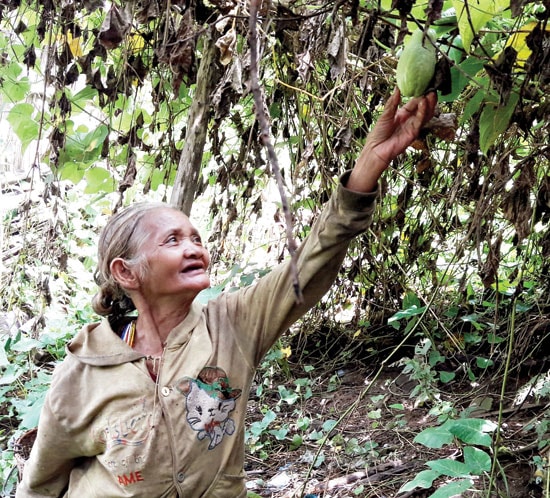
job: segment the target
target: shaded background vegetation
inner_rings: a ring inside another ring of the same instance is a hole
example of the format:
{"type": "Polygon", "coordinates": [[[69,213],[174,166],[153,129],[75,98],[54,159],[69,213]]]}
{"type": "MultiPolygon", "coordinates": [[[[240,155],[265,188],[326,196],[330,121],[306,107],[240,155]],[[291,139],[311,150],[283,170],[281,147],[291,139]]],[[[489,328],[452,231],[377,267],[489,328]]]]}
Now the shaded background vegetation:
{"type": "MultiPolygon", "coordinates": [[[[439,115],[408,154],[398,159],[382,181],[382,196],[373,226],[355,242],[331,292],[274,350],[275,365],[311,365],[333,371],[353,365],[387,364],[402,357],[409,360],[407,373],[424,387],[413,394],[436,403],[441,383],[486,381],[505,388],[510,379],[546,379],[532,396],[547,395],[550,382],[545,376],[550,329],[549,304],[550,209],[549,130],[550,35],[548,2],[420,1],[359,1],[327,2],[262,2],[259,6],[260,79],[265,99],[263,112],[269,117],[297,239],[302,239],[341,174],[351,167],[371,126],[394,87],[397,56],[407,32],[430,25],[437,32],[439,65],[433,86],[439,92],[439,115]]],[[[194,200],[191,215],[208,234],[216,285],[211,294],[232,286],[248,285],[286,255],[285,218],[274,182],[273,168],[260,141],[250,83],[248,4],[235,1],[141,1],[114,3],[92,0],[63,2],[0,2],[0,99],[4,136],[2,166],[3,220],[1,294],[3,319],[2,390],[5,401],[3,428],[6,440],[17,430],[34,426],[51,367],[63,354],[63,344],[92,314],[87,300],[93,292],[94,238],[106,215],[123,205],[144,198],[194,200]],[[206,132],[204,145],[196,137],[198,128],[206,132]],[[189,119],[201,110],[203,122],[189,119]],[[10,135],[17,140],[15,149],[7,142],[10,135]]],[[[545,447],[545,429],[535,437],[545,447]]]]}

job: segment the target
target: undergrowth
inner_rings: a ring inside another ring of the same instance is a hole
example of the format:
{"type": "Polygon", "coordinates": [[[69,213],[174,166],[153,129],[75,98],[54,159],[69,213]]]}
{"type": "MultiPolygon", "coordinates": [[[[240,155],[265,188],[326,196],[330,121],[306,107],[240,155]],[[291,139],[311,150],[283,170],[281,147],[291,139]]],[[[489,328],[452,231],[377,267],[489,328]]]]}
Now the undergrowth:
{"type": "MultiPolygon", "coordinates": [[[[506,259],[508,278],[486,288],[467,284],[460,293],[458,280],[449,277],[449,266],[443,265],[435,292],[427,293],[428,284],[412,277],[409,288],[397,298],[375,301],[378,283],[372,296],[369,270],[354,272],[358,247],[354,247],[334,287],[312,311],[273,347],[261,364],[250,397],[250,410],[246,432],[248,462],[262,466],[281,459],[280,473],[299,469],[303,490],[322,476],[354,473],[361,469],[378,468],[400,457],[405,446],[421,454],[420,465],[393,487],[405,493],[426,487],[434,497],[450,496],[462,489],[497,497],[508,475],[504,463],[516,450],[514,437],[530,441],[520,449],[533,472],[533,486],[542,494],[548,482],[549,418],[547,406],[550,395],[547,352],[550,339],[549,303],[544,284],[527,265],[537,261],[532,244],[519,262],[506,259]],[[508,410],[519,412],[529,405],[533,415],[523,427],[511,430],[506,421],[508,410]],[[390,375],[404,379],[412,385],[408,391],[394,393],[395,381],[390,375]],[[426,414],[417,430],[410,428],[410,416],[420,409],[426,414]],[[345,398],[351,385],[360,386],[353,396],[345,398]],[[388,443],[388,432],[398,439],[400,444],[388,443]],[[426,453],[421,445],[440,454],[426,453]]],[[[58,201],[55,209],[39,203],[32,211],[21,209],[4,213],[2,229],[6,240],[24,247],[2,263],[12,271],[2,273],[2,333],[0,337],[1,473],[8,496],[16,482],[13,442],[26,430],[35,426],[54,366],[64,357],[66,342],[87,322],[95,320],[89,304],[93,294],[94,242],[105,215],[102,202],[90,203],[72,197],[66,206],[58,201]]],[[[204,298],[211,297],[225,289],[251,285],[269,269],[231,264],[218,272],[218,282],[204,298]]],[[[352,489],[357,496],[369,496],[364,483],[359,482],[352,489]]],[[[263,485],[251,474],[250,480],[258,486],[263,485]]]]}

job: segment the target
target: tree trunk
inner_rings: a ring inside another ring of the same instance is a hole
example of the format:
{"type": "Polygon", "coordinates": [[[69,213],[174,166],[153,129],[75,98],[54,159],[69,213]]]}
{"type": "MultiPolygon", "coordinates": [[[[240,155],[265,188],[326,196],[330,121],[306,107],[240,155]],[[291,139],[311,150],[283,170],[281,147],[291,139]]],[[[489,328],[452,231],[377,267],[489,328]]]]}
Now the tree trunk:
{"type": "Polygon", "coordinates": [[[209,121],[211,95],[221,77],[222,73],[216,58],[217,51],[214,38],[208,32],[205,36],[203,55],[198,69],[197,80],[193,101],[188,113],[185,141],[178,167],[171,197],[170,203],[179,207],[185,214],[189,215],[196,194],[209,121]]]}

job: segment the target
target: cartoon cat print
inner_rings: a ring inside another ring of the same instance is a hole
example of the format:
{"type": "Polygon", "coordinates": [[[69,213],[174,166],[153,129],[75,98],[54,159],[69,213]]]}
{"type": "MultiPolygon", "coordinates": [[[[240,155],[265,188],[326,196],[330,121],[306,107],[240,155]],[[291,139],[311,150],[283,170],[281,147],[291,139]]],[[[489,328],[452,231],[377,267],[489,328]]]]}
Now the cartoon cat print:
{"type": "Polygon", "coordinates": [[[198,440],[210,439],[208,449],[211,450],[221,443],[225,435],[232,435],[235,431],[235,421],[229,417],[236,405],[236,399],[241,395],[241,389],[231,389],[225,370],[217,367],[204,367],[197,379],[185,378],[178,382],[177,388],[186,398],[187,413],[186,418],[191,428],[196,431],[198,440]]]}

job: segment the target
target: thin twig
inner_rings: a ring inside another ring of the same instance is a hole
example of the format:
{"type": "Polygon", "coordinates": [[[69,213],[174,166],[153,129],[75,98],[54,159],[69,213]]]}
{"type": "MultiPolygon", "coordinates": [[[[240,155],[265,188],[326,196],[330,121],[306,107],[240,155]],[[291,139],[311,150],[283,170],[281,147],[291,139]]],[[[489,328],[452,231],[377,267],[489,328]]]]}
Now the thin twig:
{"type": "Polygon", "coordinates": [[[286,226],[287,244],[291,259],[290,263],[296,302],[299,304],[303,302],[303,297],[298,277],[297,260],[296,250],[297,246],[293,234],[293,228],[292,217],[290,211],[276,152],[270,138],[269,122],[265,112],[264,97],[262,90],[259,83],[258,57],[258,40],[257,27],[258,5],[262,0],[252,0],[250,3],[250,19],[249,23],[250,33],[249,43],[250,47],[250,84],[254,100],[256,115],[260,128],[260,137],[262,144],[267,148],[269,161],[276,179],[281,199],[282,207],[286,222],[286,226]]]}

